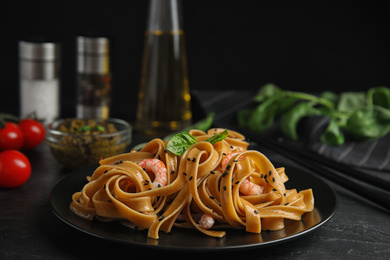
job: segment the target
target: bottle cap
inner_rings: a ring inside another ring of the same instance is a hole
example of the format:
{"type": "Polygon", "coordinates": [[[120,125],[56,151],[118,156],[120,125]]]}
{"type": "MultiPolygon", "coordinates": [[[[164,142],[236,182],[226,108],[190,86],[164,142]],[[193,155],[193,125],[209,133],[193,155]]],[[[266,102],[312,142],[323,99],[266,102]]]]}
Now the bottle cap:
{"type": "Polygon", "coordinates": [[[51,79],[58,78],[59,74],[60,45],[55,42],[33,41],[19,41],[20,78],[29,79],[51,79]]]}
{"type": "Polygon", "coordinates": [[[79,36],[77,39],[77,73],[94,74],[108,74],[110,71],[110,42],[108,38],[104,37],[92,37],[79,36]]]}

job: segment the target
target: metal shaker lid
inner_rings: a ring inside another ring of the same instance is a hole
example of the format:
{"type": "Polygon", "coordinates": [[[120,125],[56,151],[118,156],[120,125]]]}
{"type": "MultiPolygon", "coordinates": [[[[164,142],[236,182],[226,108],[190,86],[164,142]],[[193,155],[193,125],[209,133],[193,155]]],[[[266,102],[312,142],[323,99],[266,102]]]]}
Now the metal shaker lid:
{"type": "Polygon", "coordinates": [[[19,44],[20,73],[20,77],[27,79],[49,79],[58,78],[59,74],[60,45],[55,42],[33,41],[20,41],[19,44]]]}
{"type": "Polygon", "coordinates": [[[79,73],[96,74],[108,74],[110,69],[110,42],[109,38],[105,37],[94,37],[79,36],[77,39],[77,70],[79,73]]]}

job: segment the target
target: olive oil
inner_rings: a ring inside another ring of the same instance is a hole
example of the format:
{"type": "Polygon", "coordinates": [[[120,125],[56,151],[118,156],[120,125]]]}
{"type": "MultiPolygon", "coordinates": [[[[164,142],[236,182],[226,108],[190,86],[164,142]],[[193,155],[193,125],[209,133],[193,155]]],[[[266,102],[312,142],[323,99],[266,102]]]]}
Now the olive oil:
{"type": "Polygon", "coordinates": [[[187,62],[184,37],[184,33],[181,27],[181,11],[180,1],[176,0],[151,0],[149,9],[148,26],[145,35],[144,48],[141,73],[140,88],[138,95],[137,122],[137,129],[142,134],[160,137],[189,126],[192,118],[190,102],[191,98],[189,88],[187,70],[187,62]]]}
{"type": "Polygon", "coordinates": [[[186,54],[183,29],[172,29],[170,30],[150,30],[146,31],[145,36],[144,48],[137,113],[137,128],[139,132],[147,135],[162,136],[189,126],[192,118],[190,103],[191,98],[189,88],[186,54]]]}

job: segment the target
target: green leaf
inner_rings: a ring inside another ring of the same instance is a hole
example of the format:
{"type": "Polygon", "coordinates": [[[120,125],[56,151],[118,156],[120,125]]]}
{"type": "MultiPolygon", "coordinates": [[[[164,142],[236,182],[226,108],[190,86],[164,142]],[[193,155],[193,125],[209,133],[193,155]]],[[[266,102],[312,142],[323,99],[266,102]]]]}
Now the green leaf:
{"type": "Polygon", "coordinates": [[[167,150],[175,154],[176,155],[180,156],[193,144],[197,142],[197,138],[193,136],[186,132],[182,132],[173,136],[169,141],[166,147],[167,150]]]}
{"type": "Polygon", "coordinates": [[[239,125],[239,126],[244,127],[249,127],[249,119],[251,115],[253,109],[251,108],[245,108],[247,109],[242,109],[237,112],[237,121],[239,125]]]}
{"type": "Polygon", "coordinates": [[[216,144],[214,143],[221,141],[227,137],[229,133],[227,129],[224,130],[224,131],[209,138],[204,141],[209,142],[212,144],[216,144]]]}
{"type": "Polygon", "coordinates": [[[379,138],[387,134],[390,130],[390,110],[382,107],[376,106],[369,106],[355,111],[349,118],[346,123],[346,130],[352,135],[356,138],[362,140],[371,140],[379,138]]]}
{"type": "Polygon", "coordinates": [[[163,138],[164,141],[170,140],[173,136],[181,132],[188,132],[192,129],[196,129],[204,131],[207,131],[211,126],[213,122],[214,117],[214,113],[212,112],[206,116],[206,117],[187,128],[180,130],[180,132],[176,132],[168,135],[163,138]]]}
{"type": "Polygon", "coordinates": [[[79,127],[77,131],[78,132],[84,132],[92,129],[91,128],[89,125],[85,125],[80,127],[79,127]]]}
{"type": "Polygon", "coordinates": [[[285,137],[286,137],[292,140],[298,140],[297,126],[300,120],[305,117],[313,115],[317,115],[321,113],[319,110],[312,107],[309,103],[305,102],[300,102],[302,103],[299,103],[293,108],[288,112],[282,116],[280,121],[281,125],[281,130],[285,137]]]}
{"type": "Polygon", "coordinates": [[[339,96],[335,93],[331,91],[324,91],[320,96],[320,97],[329,101],[335,105],[337,102],[339,98],[339,96]]]}
{"type": "Polygon", "coordinates": [[[355,111],[364,107],[365,107],[366,103],[366,94],[363,92],[343,92],[345,93],[341,93],[337,109],[341,112],[346,112],[351,113],[355,111]]]}
{"type": "Polygon", "coordinates": [[[281,94],[284,92],[280,88],[275,85],[271,83],[270,83],[263,85],[259,90],[254,99],[255,101],[260,102],[261,102],[271,97],[273,97],[281,94]]]}
{"type": "Polygon", "coordinates": [[[252,112],[248,119],[247,123],[249,128],[253,131],[260,133],[269,128],[274,122],[275,117],[278,107],[278,99],[279,98],[275,97],[273,98],[269,98],[267,99],[256,107],[252,112]]]}
{"type": "Polygon", "coordinates": [[[367,93],[367,105],[373,105],[380,106],[385,108],[390,109],[390,89],[386,87],[378,87],[374,88],[371,88],[367,93]]]}
{"type": "Polygon", "coordinates": [[[105,128],[101,125],[97,125],[96,128],[98,131],[104,132],[105,130],[105,128]]]}
{"type": "Polygon", "coordinates": [[[344,140],[344,136],[338,124],[335,120],[330,120],[329,124],[327,128],[320,138],[323,143],[334,146],[338,146],[343,144],[345,139],[344,140]]]}

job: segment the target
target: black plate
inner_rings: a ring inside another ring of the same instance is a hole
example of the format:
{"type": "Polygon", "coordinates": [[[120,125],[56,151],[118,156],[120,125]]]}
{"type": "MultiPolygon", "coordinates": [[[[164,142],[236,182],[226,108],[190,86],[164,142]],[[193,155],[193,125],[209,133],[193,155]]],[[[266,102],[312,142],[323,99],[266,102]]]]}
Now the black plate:
{"type": "Polygon", "coordinates": [[[261,247],[276,244],[300,237],[314,230],[322,225],[332,217],[335,212],[337,205],[337,198],[333,189],[326,183],[319,178],[312,174],[290,166],[283,165],[290,180],[286,184],[286,189],[296,188],[298,191],[309,188],[313,189],[315,201],[315,208],[312,213],[305,213],[301,221],[294,221],[286,220],[284,229],[277,231],[264,231],[260,234],[249,233],[244,230],[239,230],[227,229],[226,236],[222,238],[217,238],[209,237],[196,230],[188,229],[172,228],[170,235],[160,231],[158,240],[147,238],[147,230],[139,231],[128,228],[117,222],[101,222],[97,220],[88,221],[76,216],[69,208],[72,194],[76,191],[81,190],[86,183],[86,176],[91,175],[93,171],[97,166],[76,171],[62,178],[52,189],[49,200],[52,211],[63,221],[73,227],[91,235],[105,239],[137,246],[144,246],[150,248],[161,248],[175,250],[210,250],[235,250],[256,247],[261,247]]]}

